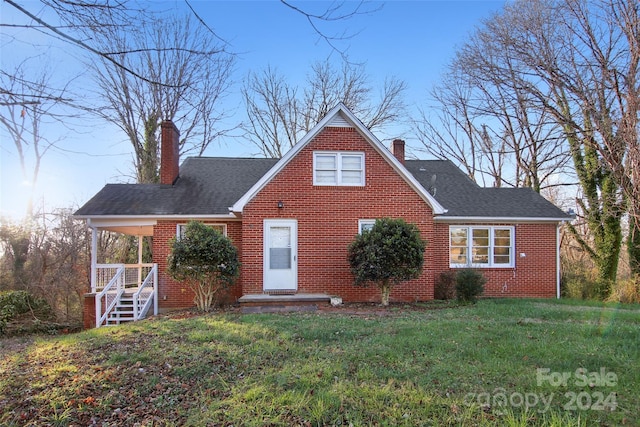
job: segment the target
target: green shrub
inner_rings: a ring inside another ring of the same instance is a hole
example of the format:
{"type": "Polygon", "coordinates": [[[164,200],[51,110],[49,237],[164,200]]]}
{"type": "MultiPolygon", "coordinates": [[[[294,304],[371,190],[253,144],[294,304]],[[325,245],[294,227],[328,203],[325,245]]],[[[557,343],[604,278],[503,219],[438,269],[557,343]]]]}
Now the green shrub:
{"type": "Polygon", "coordinates": [[[171,252],[168,258],[168,273],[174,280],[186,282],[194,293],[194,301],[199,310],[206,312],[210,311],[220,293],[232,286],[239,274],[240,264],[237,248],[233,244],[230,239],[211,227],[197,221],[190,221],[187,225],[183,236],[178,239],[173,239],[171,252]]]}
{"type": "Polygon", "coordinates": [[[6,292],[0,292],[0,334],[4,334],[8,323],[20,315],[31,312],[36,319],[40,318],[44,319],[48,319],[52,317],[51,309],[48,303],[43,299],[35,297],[25,291],[8,291],[6,292]]]}
{"type": "Polygon", "coordinates": [[[459,270],[456,276],[456,290],[457,300],[462,303],[474,303],[477,301],[477,297],[483,293],[486,279],[482,274],[475,270],[469,269],[459,270]]]}
{"type": "Polygon", "coordinates": [[[602,280],[598,278],[596,269],[587,269],[581,270],[573,269],[569,271],[563,271],[561,286],[561,293],[562,297],[586,300],[604,300],[609,296],[614,286],[612,282],[602,280]]]}
{"type": "Polygon", "coordinates": [[[372,228],[357,235],[348,248],[348,258],[352,273],[355,279],[354,285],[366,287],[372,282],[381,290],[381,302],[383,306],[388,306],[390,289],[398,283],[419,277],[422,271],[424,260],[424,252],[427,242],[422,239],[419,228],[414,224],[408,224],[402,219],[381,218],[377,220],[372,228]]]}
{"type": "Polygon", "coordinates": [[[440,274],[436,279],[434,287],[434,299],[439,300],[450,300],[456,298],[456,271],[445,271],[440,274]]]}
{"type": "Polygon", "coordinates": [[[611,294],[607,300],[608,302],[633,303],[640,303],[640,276],[637,277],[619,281],[613,287],[611,294]]]}

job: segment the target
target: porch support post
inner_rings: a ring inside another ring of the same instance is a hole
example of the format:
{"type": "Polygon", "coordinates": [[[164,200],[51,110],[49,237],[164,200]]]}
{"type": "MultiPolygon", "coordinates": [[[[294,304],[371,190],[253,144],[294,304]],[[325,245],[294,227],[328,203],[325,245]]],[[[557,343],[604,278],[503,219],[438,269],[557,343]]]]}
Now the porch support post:
{"type": "Polygon", "coordinates": [[[143,250],[143,244],[144,236],[140,235],[137,236],[138,242],[138,273],[137,288],[138,286],[139,288],[142,283],[143,279],[142,272],[143,250]]]}
{"type": "Polygon", "coordinates": [[[97,239],[98,241],[97,233],[97,229],[90,225],[92,234],[91,239],[91,292],[96,292],[97,280],[97,251],[98,253],[97,246],[97,239]]]}
{"type": "Polygon", "coordinates": [[[154,264],[153,271],[154,271],[153,275],[154,293],[154,315],[158,315],[158,304],[159,294],[158,289],[159,291],[158,274],[158,269],[157,264],[154,264]]]}

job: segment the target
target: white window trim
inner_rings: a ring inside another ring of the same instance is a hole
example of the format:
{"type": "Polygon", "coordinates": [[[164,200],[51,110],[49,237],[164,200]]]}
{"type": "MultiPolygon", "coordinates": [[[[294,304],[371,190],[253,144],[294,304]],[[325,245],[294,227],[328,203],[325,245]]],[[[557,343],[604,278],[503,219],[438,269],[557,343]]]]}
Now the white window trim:
{"type": "Polygon", "coordinates": [[[450,268],[515,268],[515,227],[511,226],[488,226],[476,225],[472,226],[466,225],[450,225],[448,234],[449,244],[449,251],[448,253],[450,268]],[[485,264],[477,264],[471,262],[473,245],[472,232],[475,229],[489,229],[489,263],[485,264]],[[467,229],[467,263],[463,264],[457,263],[451,263],[451,229],[467,229]],[[496,230],[510,230],[510,260],[509,264],[495,263],[493,261],[495,255],[494,250],[495,246],[494,242],[496,230]]]}
{"type": "Polygon", "coordinates": [[[371,225],[372,226],[375,224],[376,220],[374,219],[362,219],[358,220],[358,234],[362,234],[363,230],[363,226],[367,226],[371,225]]]}
{"type": "Polygon", "coordinates": [[[313,151],[313,185],[318,186],[365,186],[366,177],[365,168],[365,152],[337,151],[313,151]],[[316,179],[316,160],[318,155],[332,155],[336,157],[337,179],[336,183],[330,183],[318,182],[316,179]],[[361,178],[360,183],[342,183],[342,156],[360,156],[362,160],[361,178]]]}
{"type": "MultiPolygon", "coordinates": [[[[225,223],[209,223],[203,222],[203,224],[207,226],[211,226],[215,227],[215,226],[224,228],[223,229],[223,235],[227,237],[227,224],[225,223]]],[[[176,225],[176,239],[180,239],[183,233],[182,230],[185,226],[186,227],[187,223],[180,223],[176,225]]]]}

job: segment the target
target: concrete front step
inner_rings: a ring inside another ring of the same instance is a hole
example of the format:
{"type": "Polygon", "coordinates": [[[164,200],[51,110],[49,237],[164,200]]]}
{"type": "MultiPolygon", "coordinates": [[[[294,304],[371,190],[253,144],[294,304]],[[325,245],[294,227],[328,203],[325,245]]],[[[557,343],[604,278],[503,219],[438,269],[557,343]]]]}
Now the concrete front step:
{"type": "Polygon", "coordinates": [[[309,294],[302,293],[298,294],[275,295],[265,294],[259,294],[245,295],[238,299],[242,313],[262,313],[285,312],[301,312],[316,311],[319,306],[329,306],[331,301],[331,296],[324,294],[309,294]]]}

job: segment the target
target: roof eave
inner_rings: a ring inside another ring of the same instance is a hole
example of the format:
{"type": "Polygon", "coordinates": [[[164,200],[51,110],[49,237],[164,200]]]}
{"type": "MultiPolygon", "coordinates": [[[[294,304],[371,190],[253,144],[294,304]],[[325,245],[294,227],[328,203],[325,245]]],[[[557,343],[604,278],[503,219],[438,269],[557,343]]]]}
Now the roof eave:
{"type": "Polygon", "coordinates": [[[499,222],[506,223],[514,223],[518,222],[525,223],[532,223],[536,222],[541,223],[556,223],[569,221],[573,219],[573,217],[498,217],[471,216],[458,216],[438,215],[440,216],[434,216],[434,222],[452,223],[463,222],[472,222],[495,223],[499,222]]]}
{"type": "Polygon", "coordinates": [[[108,221],[112,220],[123,221],[154,221],[163,220],[210,219],[223,219],[227,220],[232,219],[238,219],[230,212],[229,214],[161,214],[139,215],[74,215],[74,218],[79,220],[96,221],[108,221]]]}

